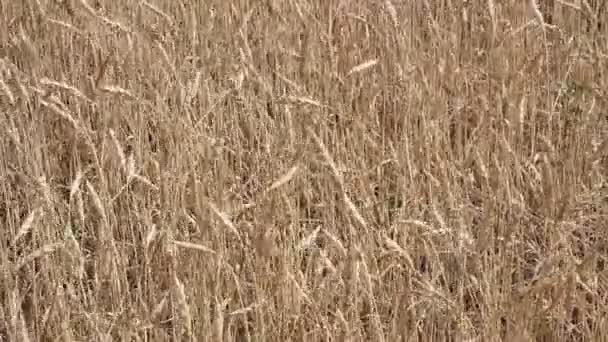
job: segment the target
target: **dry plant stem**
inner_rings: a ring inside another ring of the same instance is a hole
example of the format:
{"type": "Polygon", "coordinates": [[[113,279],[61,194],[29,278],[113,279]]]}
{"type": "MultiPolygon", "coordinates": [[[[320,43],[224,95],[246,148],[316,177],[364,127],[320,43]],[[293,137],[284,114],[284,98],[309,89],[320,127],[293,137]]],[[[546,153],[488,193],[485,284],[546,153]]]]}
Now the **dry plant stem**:
{"type": "MultiPolygon", "coordinates": [[[[540,0],[529,0],[530,6],[536,18],[538,24],[541,28],[543,36],[543,44],[545,52],[545,76],[546,106],[547,110],[551,110],[553,108],[551,98],[552,98],[551,91],[552,84],[551,83],[551,63],[547,33],[548,28],[554,29],[555,26],[546,22],[545,21],[543,12],[541,10],[538,1],[540,0]]],[[[554,114],[552,111],[548,113],[549,117],[549,135],[552,135],[554,114]]],[[[554,10],[551,6],[548,10],[554,10]]]]}
{"type": "Polygon", "coordinates": [[[605,91],[608,66],[606,7],[601,1],[396,1],[111,1],[107,0],[23,1],[0,0],[0,226],[4,228],[0,244],[0,341],[534,341],[600,341],[608,335],[608,274],[606,269],[608,206],[608,123],[605,91]]]}

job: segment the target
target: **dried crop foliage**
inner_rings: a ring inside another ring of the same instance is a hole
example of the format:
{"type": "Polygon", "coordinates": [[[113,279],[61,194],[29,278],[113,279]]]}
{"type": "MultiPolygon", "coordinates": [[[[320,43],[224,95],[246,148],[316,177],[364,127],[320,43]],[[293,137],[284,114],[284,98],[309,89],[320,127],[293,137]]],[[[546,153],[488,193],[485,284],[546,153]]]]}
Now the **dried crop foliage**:
{"type": "Polygon", "coordinates": [[[221,1],[0,0],[0,227],[0,341],[534,341],[597,341],[608,336],[608,74],[608,8],[602,1],[394,0],[255,0],[221,1]]]}

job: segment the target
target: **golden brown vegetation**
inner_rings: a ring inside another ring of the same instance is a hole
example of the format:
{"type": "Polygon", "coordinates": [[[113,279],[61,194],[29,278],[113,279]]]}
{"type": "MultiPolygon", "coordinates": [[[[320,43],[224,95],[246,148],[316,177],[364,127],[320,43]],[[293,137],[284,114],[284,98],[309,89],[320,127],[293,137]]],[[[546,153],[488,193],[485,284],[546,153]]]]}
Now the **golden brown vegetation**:
{"type": "Polygon", "coordinates": [[[398,0],[348,1],[292,0],[186,1],[0,0],[0,225],[0,341],[465,341],[600,340],[608,335],[607,215],[608,125],[608,36],[606,7],[599,1],[398,0]]]}

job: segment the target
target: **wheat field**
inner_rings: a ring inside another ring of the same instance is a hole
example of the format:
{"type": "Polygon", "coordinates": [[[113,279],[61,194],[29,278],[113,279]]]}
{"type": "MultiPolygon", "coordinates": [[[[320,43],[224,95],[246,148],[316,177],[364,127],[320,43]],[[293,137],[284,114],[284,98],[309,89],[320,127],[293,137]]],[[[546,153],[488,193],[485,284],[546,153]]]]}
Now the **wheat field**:
{"type": "Polygon", "coordinates": [[[608,341],[608,55],[608,7],[600,1],[396,0],[164,0],[0,0],[0,227],[0,341],[608,341]]]}

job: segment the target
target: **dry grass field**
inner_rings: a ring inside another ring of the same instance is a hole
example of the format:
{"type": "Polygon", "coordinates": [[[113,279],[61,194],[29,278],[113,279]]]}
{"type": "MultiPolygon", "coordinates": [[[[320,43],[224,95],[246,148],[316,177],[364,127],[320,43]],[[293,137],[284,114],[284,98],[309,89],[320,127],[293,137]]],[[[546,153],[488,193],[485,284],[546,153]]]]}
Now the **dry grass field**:
{"type": "Polygon", "coordinates": [[[0,341],[608,341],[608,26],[608,8],[602,1],[396,0],[115,0],[0,0],[0,341]]]}

